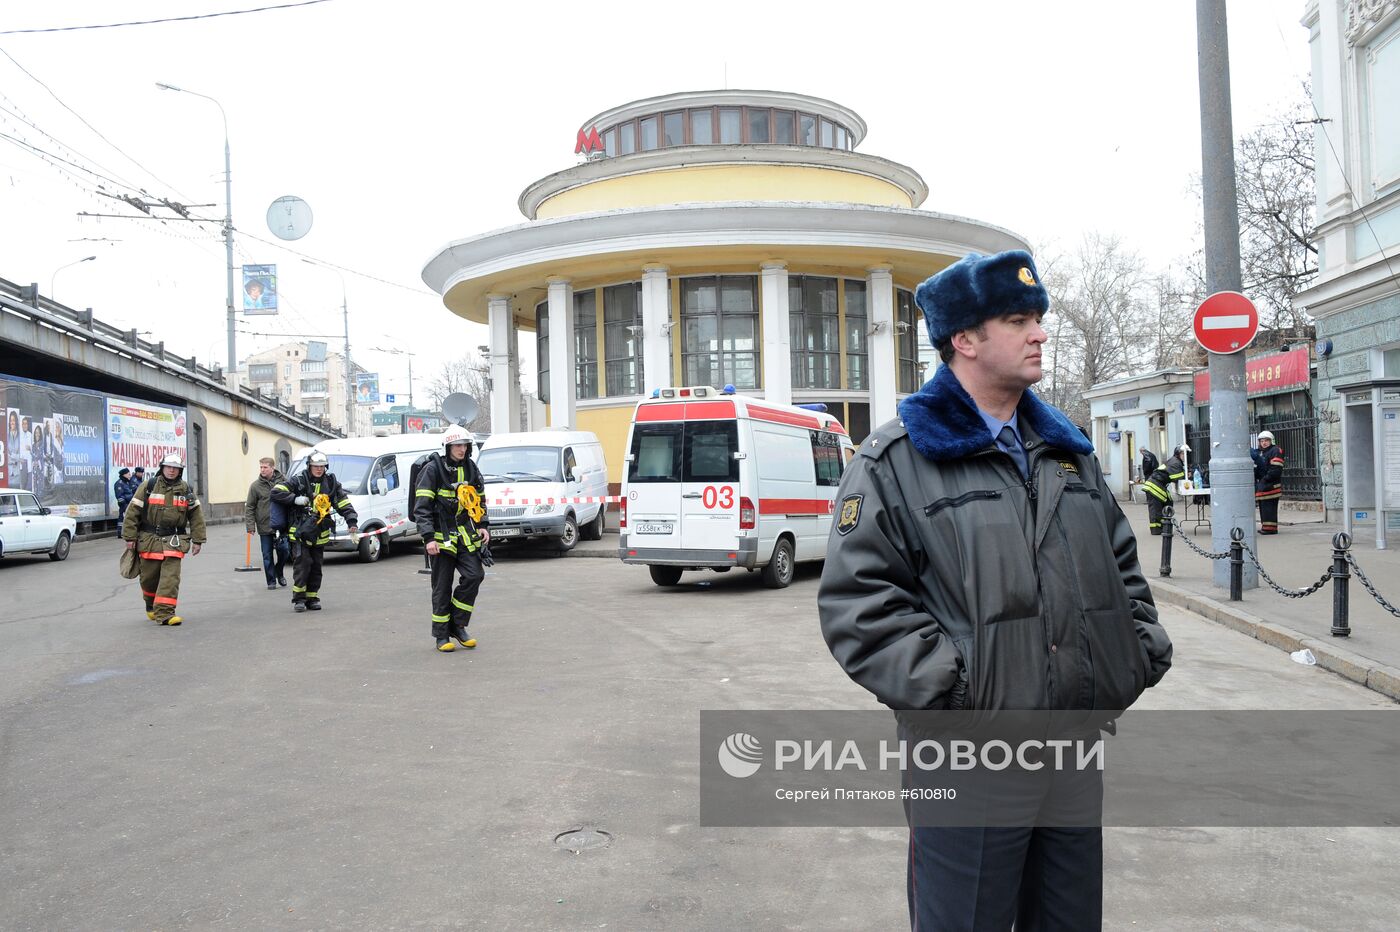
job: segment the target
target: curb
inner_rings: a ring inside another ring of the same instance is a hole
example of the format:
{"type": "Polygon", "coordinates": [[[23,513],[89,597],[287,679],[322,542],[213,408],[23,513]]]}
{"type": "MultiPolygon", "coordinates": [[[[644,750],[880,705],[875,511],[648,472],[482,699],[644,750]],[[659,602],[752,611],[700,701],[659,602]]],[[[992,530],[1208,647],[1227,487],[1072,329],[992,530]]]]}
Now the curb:
{"type": "Polygon", "coordinates": [[[1329,642],[1317,640],[1288,628],[1266,621],[1243,610],[1187,590],[1161,579],[1151,579],[1149,584],[1155,597],[1190,611],[1218,624],[1290,653],[1305,648],[1312,651],[1320,667],[1396,701],[1400,701],[1400,669],[1370,659],[1329,642]]]}

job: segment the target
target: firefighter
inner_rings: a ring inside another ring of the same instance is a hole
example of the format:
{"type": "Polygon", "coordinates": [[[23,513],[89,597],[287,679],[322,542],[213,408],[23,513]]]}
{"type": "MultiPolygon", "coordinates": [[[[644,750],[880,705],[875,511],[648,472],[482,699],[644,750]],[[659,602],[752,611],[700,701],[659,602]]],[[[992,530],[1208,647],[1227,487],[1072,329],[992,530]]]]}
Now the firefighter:
{"type": "Polygon", "coordinates": [[[321,609],[320,591],[324,548],[331,538],[333,523],[332,513],[338,512],[344,519],[353,540],[358,534],[357,514],[338,480],[328,469],[328,458],[321,451],[313,451],[308,458],[306,469],[295,477],[275,484],[271,492],[271,499],[289,507],[289,538],[293,551],[293,572],[292,603],[295,612],[317,611],[321,609]]]}
{"type": "Polygon", "coordinates": [[[1190,453],[1190,447],[1184,443],[1177,446],[1166,461],[1158,465],[1143,482],[1143,488],[1147,499],[1149,518],[1149,530],[1152,535],[1162,535],[1162,526],[1163,508],[1172,501],[1168,486],[1173,482],[1179,481],[1185,478],[1184,454],[1190,453]]]}
{"type": "Polygon", "coordinates": [[[126,510],[121,533],[128,549],[136,549],[140,557],[140,581],[148,619],[165,626],[179,626],[183,619],[176,613],[183,557],[198,555],[206,539],[206,527],[199,500],[183,477],[184,463],[180,454],[170,453],[161,460],[159,474],[137,488],[126,510]]]}
{"type": "Polygon", "coordinates": [[[1250,451],[1254,464],[1255,496],[1260,516],[1260,534],[1278,534],[1278,510],[1281,493],[1284,454],[1280,447],[1274,444],[1274,435],[1268,429],[1257,434],[1257,446],[1250,451]]]}
{"type": "Polygon", "coordinates": [[[483,555],[489,536],[484,499],[484,478],[470,455],[474,437],[464,428],[453,426],[443,434],[443,453],[434,453],[418,474],[413,515],[432,561],[431,588],[432,632],[438,652],[452,652],[458,644],[465,649],[475,648],[477,641],[467,631],[484,574],[483,555]]]}

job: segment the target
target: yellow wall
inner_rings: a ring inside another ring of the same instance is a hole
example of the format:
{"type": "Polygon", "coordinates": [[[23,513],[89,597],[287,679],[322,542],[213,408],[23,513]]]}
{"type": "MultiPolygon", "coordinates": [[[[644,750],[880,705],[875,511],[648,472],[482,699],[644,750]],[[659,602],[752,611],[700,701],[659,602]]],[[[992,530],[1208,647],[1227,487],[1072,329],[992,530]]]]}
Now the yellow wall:
{"type": "Polygon", "coordinates": [[[209,488],[203,491],[205,500],[210,504],[241,503],[246,500],[249,485],[258,476],[258,461],[263,457],[275,457],[275,443],[283,438],[295,449],[308,445],[296,439],[248,424],[222,414],[199,408],[207,427],[204,445],[209,488]],[[246,454],[242,452],[242,433],[247,430],[250,445],[246,454]]]}
{"type": "Polygon", "coordinates": [[[597,211],[690,202],[745,201],[778,201],[835,202],[911,208],[913,203],[903,190],[890,182],[838,169],[803,166],[740,164],[675,168],[601,180],[564,191],[545,200],[537,209],[537,220],[597,211]]]}

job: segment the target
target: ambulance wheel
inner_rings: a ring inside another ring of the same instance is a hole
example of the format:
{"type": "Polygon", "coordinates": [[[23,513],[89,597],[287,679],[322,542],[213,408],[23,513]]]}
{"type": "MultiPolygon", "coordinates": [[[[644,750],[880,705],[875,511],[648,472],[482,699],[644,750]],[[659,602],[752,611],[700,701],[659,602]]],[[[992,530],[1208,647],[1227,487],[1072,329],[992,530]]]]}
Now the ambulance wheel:
{"type": "Polygon", "coordinates": [[[386,549],[378,533],[362,537],[358,545],[358,557],[360,562],[369,563],[375,562],[383,557],[386,549]]]}
{"type": "Polygon", "coordinates": [[[648,567],[652,580],[656,585],[666,587],[678,585],[682,575],[682,568],[671,566],[652,565],[648,567]]]}
{"type": "Polygon", "coordinates": [[[582,539],[593,541],[602,540],[605,528],[605,512],[601,505],[594,520],[590,522],[581,531],[582,539]]]}
{"type": "Polygon", "coordinates": [[[579,530],[575,516],[571,513],[566,516],[563,528],[563,532],[558,541],[558,551],[562,553],[570,551],[576,546],[579,540],[579,530]]]}
{"type": "Polygon", "coordinates": [[[769,588],[785,588],[791,583],[794,573],[794,551],[792,543],[784,538],[779,540],[775,547],[772,557],[767,565],[762,569],[762,579],[763,585],[769,588]]]}

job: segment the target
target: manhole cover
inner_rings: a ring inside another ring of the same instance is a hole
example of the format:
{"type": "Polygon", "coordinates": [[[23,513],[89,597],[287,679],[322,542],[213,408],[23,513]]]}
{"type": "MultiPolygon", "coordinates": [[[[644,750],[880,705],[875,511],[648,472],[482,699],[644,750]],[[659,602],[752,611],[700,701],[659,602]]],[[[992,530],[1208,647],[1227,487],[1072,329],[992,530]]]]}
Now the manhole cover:
{"type": "Polygon", "coordinates": [[[597,830],[580,830],[567,831],[555,836],[554,840],[557,845],[575,852],[591,849],[610,846],[613,838],[609,833],[597,830]]]}

